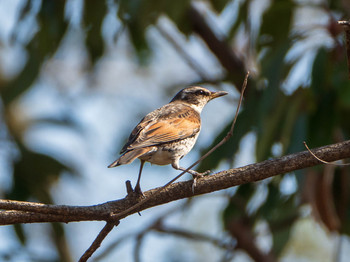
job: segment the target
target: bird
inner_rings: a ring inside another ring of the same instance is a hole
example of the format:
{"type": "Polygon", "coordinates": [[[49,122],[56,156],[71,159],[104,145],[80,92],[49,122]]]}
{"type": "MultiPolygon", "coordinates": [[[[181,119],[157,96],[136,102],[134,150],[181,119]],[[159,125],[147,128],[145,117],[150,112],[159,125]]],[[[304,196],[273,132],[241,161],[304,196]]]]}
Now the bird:
{"type": "MultiPolygon", "coordinates": [[[[224,91],[219,91],[215,92],[199,86],[190,86],[179,91],[169,103],[147,114],[136,126],[131,133],[126,143],[122,148],[120,152],[121,156],[107,167],[109,168],[132,163],[137,157],[141,162],[138,177],[134,192],[143,195],[140,185],[141,174],[145,162],[158,165],[166,165],[170,164],[176,170],[186,171],[186,168],[180,167],[179,160],[182,158],[192,149],[197,139],[201,129],[201,119],[200,115],[203,108],[208,102],[214,99],[229,94],[224,91]]],[[[187,170],[193,177],[194,179],[202,174],[192,170],[187,170]]]]}

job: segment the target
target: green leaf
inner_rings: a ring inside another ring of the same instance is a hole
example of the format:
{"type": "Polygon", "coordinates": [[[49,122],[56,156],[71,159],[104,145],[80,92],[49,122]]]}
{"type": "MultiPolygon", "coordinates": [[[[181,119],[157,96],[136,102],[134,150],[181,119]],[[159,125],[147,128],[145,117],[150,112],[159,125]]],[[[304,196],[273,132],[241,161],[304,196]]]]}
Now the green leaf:
{"type": "Polygon", "coordinates": [[[308,146],[312,148],[332,143],[334,131],[339,121],[339,118],[336,110],[337,94],[336,90],[330,82],[332,72],[331,71],[329,55],[325,49],[320,49],[315,59],[312,72],[312,80],[310,88],[313,95],[312,99],[314,104],[309,113],[308,146]]]}
{"type": "MultiPolygon", "coordinates": [[[[230,39],[230,40],[234,38],[238,28],[243,24],[245,23],[246,25],[248,22],[248,17],[249,5],[250,1],[242,1],[244,2],[240,5],[237,19],[235,22],[235,23],[230,30],[230,31],[228,34],[228,39],[230,39]]],[[[214,1],[216,0],[212,0],[214,1]]]]}
{"type": "Polygon", "coordinates": [[[306,138],[307,134],[308,124],[308,117],[307,113],[303,112],[300,112],[295,120],[294,125],[292,128],[292,132],[289,138],[289,141],[288,146],[285,150],[285,154],[288,154],[297,152],[305,150],[305,148],[302,142],[307,140],[306,138]]]}
{"type": "Polygon", "coordinates": [[[23,225],[21,224],[15,224],[14,223],[13,228],[17,237],[22,245],[25,245],[27,241],[27,238],[24,232],[23,225]]]}
{"type": "Polygon", "coordinates": [[[287,221],[291,223],[283,229],[281,230],[272,232],[273,240],[273,250],[275,254],[280,255],[284,248],[288,242],[290,238],[290,236],[292,224],[293,221],[287,221]]]}
{"type": "Polygon", "coordinates": [[[141,63],[142,62],[146,62],[150,52],[149,44],[146,39],[145,35],[148,27],[157,23],[160,16],[165,15],[169,17],[178,27],[183,33],[187,34],[191,33],[187,15],[190,4],[189,0],[172,1],[168,0],[152,0],[144,1],[136,0],[132,1],[126,0],[119,1],[118,17],[123,23],[128,28],[132,43],[136,50],[141,63]]]}
{"type": "Polygon", "coordinates": [[[189,0],[169,1],[171,0],[166,1],[162,1],[160,0],[161,4],[162,2],[164,6],[162,9],[165,15],[167,15],[172,22],[174,22],[180,31],[187,36],[191,34],[192,33],[192,29],[190,24],[188,20],[188,14],[191,3],[191,1],[189,0]]]}
{"type": "Polygon", "coordinates": [[[212,6],[216,12],[221,13],[222,11],[226,6],[229,1],[230,0],[210,0],[210,2],[212,6]]]}
{"type": "Polygon", "coordinates": [[[279,96],[281,83],[283,82],[285,78],[288,74],[291,68],[291,65],[287,66],[285,62],[285,58],[287,53],[291,46],[291,44],[289,41],[285,41],[281,43],[276,48],[270,47],[269,48],[264,56],[260,62],[261,66],[261,75],[267,79],[267,89],[263,97],[266,108],[272,108],[274,105],[270,102],[275,100],[279,96]]]}
{"type": "MultiPolygon", "coordinates": [[[[283,150],[282,153],[285,154],[290,146],[291,137],[293,137],[293,130],[297,123],[298,116],[304,106],[305,94],[308,91],[304,89],[299,89],[290,96],[286,96],[280,92],[278,92],[280,97],[275,100],[277,100],[274,104],[274,108],[263,116],[261,116],[264,120],[260,127],[261,128],[258,136],[257,145],[257,161],[261,161],[266,159],[271,156],[271,149],[274,143],[281,142],[283,150]]],[[[302,150],[302,143],[305,139],[305,135],[302,139],[293,142],[299,145],[298,149],[302,150]]]]}
{"type": "Polygon", "coordinates": [[[281,131],[282,125],[280,124],[284,121],[285,114],[288,109],[288,105],[287,101],[288,99],[280,93],[280,96],[274,104],[274,108],[262,117],[264,119],[259,132],[256,147],[256,156],[258,162],[266,159],[271,156],[271,148],[273,144],[277,141],[281,131]]]}
{"type": "Polygon", "coordinates": [[[57,161],[57,160],[49,156],[31,151],[20,145],[19,146],[21,157],[14,165],[13,181],[13,185],[9,192],[6,194],[8,199],[27,200],[33,197],[41,202],[49,204],[53,202],[50,193],[50,186],[55,182],[56,182],[60,174],[64,171],[71,171],[70,168],[57,161]]]}
{"type": "Polygon", "coordinates": [[[104,49],[104,43],[101,32],[102,24],[106,14],[107,10],[106,2],[102,0],[103,1],[85,0],[84,3],[84,22],[86,29],[86,36],[85,40],[86,46],[89,52],[92,62],[94,63],[103,55],[104,49]]]}
{"type": "Polygon", "coordinates": [[[149,46],[146,40],[145,36],[146,30],[150,24],[154,24],[157,20],[159,16],[159,6],[157,6],[156,0],[146,1],[136,0],[134,1],[124,0],[119,1],[118,16],[126,27],[128,28],[132,43],[135,48],[138,54],[140,61],[145,61],[149,54],[149,46]]]}
{"type": "Polygon", "coordinates": [[[323,94],[325,90],[329,89],[328,84],[329,75],[327,67],[329,60],[328,54],[326,50],[322,48],[318,52],[315,58],[312,69],[311,78],[312,76],[312,81],[310,87],[311,90],[313,94],[314,94],[316,99],[321,95],[323,94]]]}
{"type": "MultiPolygon", "coordinates": [[[[294,92],[292,96],[288,97],[288,107],[284,117],[281,129],[280,135],[280,139],[279,139],[282,145],[283,149],[283,154],[286,154],[287,149],[289,148],[292,135],[298,116],[300,113],[305,100],[304,98],[304,94],[303,90],[300,89],[295,92],[294,92]]],[[[302,144],[303,140],[300,140],[296,142],[302,144]]]]}
{"type": "Polygon", "coordinates": [[[263,15],[261,28],[260,31],[261,36],[262,36],[269,41],[261,42],[262,46],[266,45],[273,46],[277,46],[278,44],[287,40],[289,34],[292,21],[292,17],[295,5],[294,1],[288,0],[275,0],[263,15]]]}
{"type": "Polygon", "coordinates": [[[59,261],[67,261],[65,262],[73,261],[68,243],[66,239],[65,232],[63,225],[59,223],[51,223],[52,232],[52,236],[53,240],[56,244],[57,249],[60,257],[59,261]]]}

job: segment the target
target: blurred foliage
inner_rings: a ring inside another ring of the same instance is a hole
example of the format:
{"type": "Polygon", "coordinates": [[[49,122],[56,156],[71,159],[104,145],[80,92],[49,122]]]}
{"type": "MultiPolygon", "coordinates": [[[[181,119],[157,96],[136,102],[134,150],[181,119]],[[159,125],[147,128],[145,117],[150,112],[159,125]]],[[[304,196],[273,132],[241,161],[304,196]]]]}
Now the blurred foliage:
{"type": "Polygon", "coordinates": [[[84,22],[87,32],[85,40],[86,46],[91,59],[93,64],[103,55],[104,49],[104,43],[102,38],[101,29],[102,24],[107,11],[107,7],[104,3],[96,4],[96,1],[92,0],[88,0],[84,2],[85,7],[84,10],[84,22]]]}
{"type": "MultiPolygon", "coordinates": [[[[348,79],[344,42],[341,37],[341,30],[336,26],[335,15],[349,16],[350,12],[344,1],[329,1],[329,5],[323,4],[313,4],[308,7],[323,11],[329,19],[326,26],[313,25],[322,29],[333,41],[332,47],[315,48],[316,56],[311,65],[311,74],[307,85],[298,87],[290,94],[282,88],[292,69],[297,65],[297,59],[291,61],[287,59],[287,55],[294,46],[308,37],[309,33],[295,31],[293,27],[296,12],[301,6],[296,1],[273,0],[263,13],[260,29],[256,31],[255,41],[250,43],[249,49],[257,66],[257,74],[250,80],[243,107],[234,130],[234,137],[200,165],[199,170],[215,169],[223,162],[233,163],[243,137],[252,131],[256,136],[256,160],[260,161],[273,157],[303,150],[302,141],[306,141],[311,148],[341,141],[350,138],[350,83],[348,79]],[[281,148],[281,152],[273,153],[274,146],[281,148]]],[[[330,173],[321,168],[298,171],[290,175],[297,179],[297,191],[286,195],[281,191],[281,184],[284,176],[276,177],[264,183],[266,198],[254,211],[249,210],[249,205],[258,192],[256,184],[241,185],[231,197],[229,203],[223,213],[223,221],[225,228],[233,237],[239,239],[235,232],[229,230],[232,221],[243,223],[253,231],[256,224],[263,221],[267,223],[273,239],[271,254],[275,257],[279,256],[289,238],[289,232],[294,221],[300,217],[300,206],[306,203],[310,204],[317,218],[330,229],[350,235],[350,218],[349,189],[348,169],[335,170],[330,173]],[[331,217],[340,223],[329,223],[331,217]],[[324,183],[326,177],[330,177],[330,183],[324,183]],[[333,205],[334,209],[326,208],[333,205]]],[[[35,200],[45,203],[53,203],[50,188],[59,178],[63,171],[75,172],[70,168],[51,156],[32,151],[25,143],[23,138],[27,129],[18,127],[15,114],[11,113],[20,97],[28,91],[38,79],[45,61],[53,57],[70,27],[65,14],[66,1],[42,1],[39,12],[34,16],[40,28],[24,45],[28,56],[24,68],[13,79],[0,78],[0,88],[5,124],[19,152],[19,158],[13,162],[13,184],[6,194],[7,198],[22,200],[35,200]]],[[[192,1],[151,0],[147,1],[136,0],[100,1],[86,0],[84,4],[81,23],[86,47],[92,67],[104,55],[105,45],[101,30],[110,3],[114,3],[118,6],[116,16],[127,30],[132,44],[141,62],[151,54],[146,30],[158,23],[160,17],[165,16],[186,36],[196,35],[200,37],[198,25],[195,32],[192,23],[194,18],[189,19],[189,9],[196,8],[192,1]]],[[[251,33],[251,1],[240,2],[238,17],[229,29],[222,43],[227,44],[227,50],[234,50],[234,40],[242,29],[248,37],[251,33]]],[[[61,261],[71,261],[69,250],[65,239],[64,228],[58,224],[53,224],[51,233],[53,241],[56,245],[61,261]]],[[[225,0],[211,0],[206,2],[208,8],[215,14],[221,14],[231,1],[225,0]]],[[[33,1],[27,0],[16,23],[20,24],[28,16],[33,15],[32,10],[33,1]]],[[[20,225],[15,225],[15,230],[20,241],[26,244],[26,233],[20,225]]],[[[217,137],[209,148],[216,144],[230,130],[228,125],[217,137]]],[[[15,29],[12,36],[12,45],[18,44],[21,32],[15,29]]],[[[230,68],[215,51],[210,50],[226,70],[230,68]]],[[[241,242],[236,246],[249,253],[249,249],[241,242]]],[[[236,57],[242,64],[248,67],[248,62],[236,57]]],[[[210,35],[213,39],[219,34],[209,27],[214,32],[210,35]]],[[[208,38],[202,40],[210,47],[208,38]]],[[[227,71],[227,75],[235,75],[234,72],[227,71]]],[[[302,57],[311,50],[305,49],[302,57]]],[[[229,83],[236,83],[228,78],[229,83]]]]}
{"type": "MultiPolygon", "coordinates": [[[[67,23],[64,18],[64,13],[65,1],[43,1],[41,8],[37,16],[37,21],[40,27],[40,29],[26,46],[27,51],[29,57],[25,66],[17,77],[1,86],[1,94],[2,100],[6,106],[28,89],[38,77],[43,62],[57,50],[67,28],[67,23]]],[[[30,5],[33,4],[32,1],[28,1],[20,16],[24,20],[29,15],[30,5]]],[[[13,35],[14,45],[20,36],[20,32],[15,31],[13,35]]],[[[18,24],[23,21],[19,20],[18,24]]]]}
{"type": "Polygon", "coordinates": [[[151,25],[155,25],[161,15],[165,15],[174,22],[181,31],[187,35],[191,33],[191,31],[187,19],[187,14],[190,3],[189,0],[172,1],[154,0],[145,1],[139,0],[130,1],[128,0],[117,1],[119,5],[118,12],[118,17],[128,29],[132,43],[139,55],[140,61],[144,61],[149,54],[149,46],[145,36],[147,28],[151,25]]]}

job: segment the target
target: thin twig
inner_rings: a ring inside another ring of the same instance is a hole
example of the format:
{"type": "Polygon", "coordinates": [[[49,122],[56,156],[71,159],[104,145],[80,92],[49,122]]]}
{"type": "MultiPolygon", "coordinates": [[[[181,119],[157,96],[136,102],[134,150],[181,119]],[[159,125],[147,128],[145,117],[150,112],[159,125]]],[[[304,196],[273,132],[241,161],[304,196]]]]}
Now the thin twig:
{"type": "Polygon", "coordinates": [[[177,180],[186,173],[193,167],[210,155],[212,153],[226,142],[227,142],[229,138],[233,135],[233,131],[238,115],[239,111],[243,98],[244,92],[246,88],[249,75],[249,70],[246,75],[242,86],[239,103],[238,103],[235,116],[231,126],[231,128],[227,135],[215,146],[199,159],[191,165],[188,168],[173,179],[160,188],[151,196],[146,198],[134,205],[120,213],[114,214],[115,219],[117,219],[117,220],[122,217],[126,214],[137,209],[139,207],[148,201],[170,185],[177,180]]]}
{"type": "Polygon", "coordinates": [[[323,160],[315,155],[309,148],[305,141],[303,143],[306,148],[314,158],[315,158],[319,161],[323,163],[328,165],[341,166],[349,166],[350,164],[350,163],[336,163],[328,162],[324,160],[323,160]]]}
{"type": "MultiPolygon", "coordinates": [[[[153,229],[154,226],[160,223],[168,217],[181,210],[185,207],[189,205],[189,203],[187,202],[183,202],[183,203],[165,211],[165,212],[161,214],[153,221],[151,225],[147,226],[146,228],[139,232],[130,232],[125,235],[119,236],[116,240],[111,243],[101,251],[99,255],[95,257],[96,261],[100,261],[105,258],[105,256],[113,250],[120,244],[127,239],[131,237],[136,236],[138,237],[139,235],[144,234],[153,229]]],[[[139,252],[136,250],[135,248],[135,252],[139,252]]]]}
{"type": "Polygon", "coordinates": [[[129,231],[123,235],[119,236],[120,237],[116,240],[114,240],[112,244],[110,244],[97,254],[94,256],[94,260],[97,261],[104,261],[105,257],[109,255],[112,251],[117,249],[121,244],[125,244],[130,238],[134,237],[135,233],[129,231]]]}
{"type": "Polygon", "coordinates": [[[113,228],[119,224],[119,220],[117,223],[109,222],[107,222],[103,229],[100,232],[88,249],[86,250],[79,260],[79,262],[84,262],[88,260],[92,255],[100,246],[105,237],[110,233],[113,228]]]}
{"type": "Polygon", "coordinates": [[[233,243],[231,242],[227,243],[221,239],[205,234],[194,232],[184,229],[166,226],[162,224],[158,224],[154,227],[149,229],[155,230],[154,231],[165,234],[170,234],[170,235],[179,237],[191,240],[208,242],[220,248],[225,249],[232,252],[235,246],[231,244],[233,243]]]}

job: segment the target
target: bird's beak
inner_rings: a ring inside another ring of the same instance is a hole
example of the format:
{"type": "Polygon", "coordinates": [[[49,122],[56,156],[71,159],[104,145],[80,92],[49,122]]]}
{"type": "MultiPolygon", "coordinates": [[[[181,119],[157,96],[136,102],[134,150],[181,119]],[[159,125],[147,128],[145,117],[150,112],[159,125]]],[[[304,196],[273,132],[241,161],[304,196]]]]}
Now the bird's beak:
{"type": "Polygon", "coordinates": [[[220,97],[228,94],[228,92],[223,91],[220,91],[216,92],[211,92],[211,93],[210,97],[211,96],[210,100],[214,99],[218,97],[220,97]]]}

